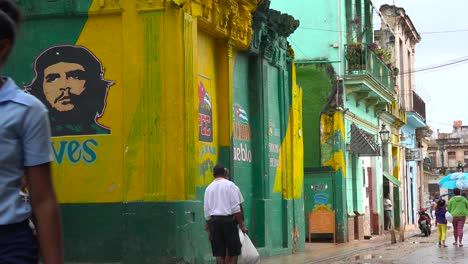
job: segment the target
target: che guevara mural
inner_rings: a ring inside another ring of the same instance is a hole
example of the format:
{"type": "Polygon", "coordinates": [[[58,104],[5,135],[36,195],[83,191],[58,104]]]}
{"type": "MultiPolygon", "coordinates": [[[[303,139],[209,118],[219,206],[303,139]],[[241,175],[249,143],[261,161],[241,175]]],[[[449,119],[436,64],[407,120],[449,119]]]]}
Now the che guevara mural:
{"type": "Polygon", "coordinates": [[[99,119],[104,113],[106,106],[106,101],[110,86],[114,83],[103,78],[104,70],[102,65],[98,58],[90,51],[84,47],[72,45],[61,45],[51,47],[42,52],[36,59],[34,65],[34,77],[31,83],[25,87],[28,92],[35,96],[47,106],[50,118],[52,134],[53,137],[65,136],[111,134],[111,128],[105,126],[99,123],[99,119]]]}

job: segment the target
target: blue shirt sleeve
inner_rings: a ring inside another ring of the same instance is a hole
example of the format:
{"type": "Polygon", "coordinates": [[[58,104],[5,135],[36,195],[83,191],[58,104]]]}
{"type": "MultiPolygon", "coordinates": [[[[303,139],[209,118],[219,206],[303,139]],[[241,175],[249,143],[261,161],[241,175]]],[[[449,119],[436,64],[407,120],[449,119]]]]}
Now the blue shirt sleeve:
{"type": "Polygon", "coordinates": [[[52,161],[51,144],[50,142],[51,134],[50,124],[46,107],[38,100],[34,100],[25,114],[23,124],[22,139],[24,166],[29,167],[47,163],[52,161]]]}

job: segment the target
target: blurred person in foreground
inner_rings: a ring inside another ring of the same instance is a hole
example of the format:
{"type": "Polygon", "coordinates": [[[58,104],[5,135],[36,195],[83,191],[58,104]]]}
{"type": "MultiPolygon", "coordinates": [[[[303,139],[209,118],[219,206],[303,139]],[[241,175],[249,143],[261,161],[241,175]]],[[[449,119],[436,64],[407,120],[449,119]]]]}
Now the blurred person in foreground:
{"type": "MultiPolygon", "coordinates": [[[[7,77],[0,77],[0,84],[0,228],[0,263],[29,264],[38,263],[40,251],[43,264],[59,264],[63,263],[62,237],[59,210],[51,180],[50,165],[52,158],[50,139],[51,135],[47,109],[39,100],[19,89],[13,80],[7,77]],[[22,192],[22,176],[27,177],[27,183],[30,199],[23,199],[22,192]],[[28,220],[34,215],[37,237],[30,226],[28,220]]],[[[14,0],[0,0],[0,72],[7,61],[8,56],[13,48],[20,25],[21,13],[14,0]]]]}

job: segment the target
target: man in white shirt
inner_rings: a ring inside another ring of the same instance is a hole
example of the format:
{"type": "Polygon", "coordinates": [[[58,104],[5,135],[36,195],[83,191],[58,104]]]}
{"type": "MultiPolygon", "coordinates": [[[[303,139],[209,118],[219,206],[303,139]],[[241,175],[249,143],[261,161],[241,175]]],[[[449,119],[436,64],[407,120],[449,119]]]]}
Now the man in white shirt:
{"type": "Polygon", "coordinates": [[[205,192],[204,203],[204,211],[206,222],[206,228],[209,233],[213,256],[215,256],[217,264],[225,264],[227,258],[230,263],[237,263],[237,259],[241,252],[241,245],[238,230],[238,225],[243,233],[248,233],[245,227],[243,214],[241,205],[243,201],[242,195],[238,187],[232,182],[228,180],[229,176],[228,170],[221,165],[216,165],[213,170],[215,179],[207,188],[205,192]]]}

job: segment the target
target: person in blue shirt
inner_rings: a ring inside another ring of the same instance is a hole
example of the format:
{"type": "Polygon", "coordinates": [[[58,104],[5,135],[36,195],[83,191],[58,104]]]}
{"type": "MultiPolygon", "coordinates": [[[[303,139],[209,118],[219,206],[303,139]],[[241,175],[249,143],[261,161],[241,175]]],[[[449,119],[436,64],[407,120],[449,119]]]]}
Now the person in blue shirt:
{"type": "MultiPolygon", "coordinates": [[[[11,78],[1,77],[0,82],[0,263],[30,264],[38,262],[40,251],[43,264],[63,264],[63,249],[60,216],[51,178],[50,164],[52,160],[50,138],[50,128],[47,109],[39,100],[19,89],[11,78]],[[23,177],[26,177],[29,191],[29,200],[22,199],[21,190],[23,177]],[[37,233],[37,238],[29,224],[29,220],[33,215],[37,233]]],[[[0,0],[0,73],[7,60],[9,54],[13,48],[21,19],[21,12],[12,0],[0,0]]]]}
{"type": "Polygon", "coordinates": [[[438,237],[438,241],[439,247],[448,247],[445,243],[446,237],[447,223],[446,216],[445,216],[447,211],[446,208],[446,204],[445,200],[441,198],[437,203],[437,207],[435,209],[436,222],[438,227],[439,234],[438,237]]]}

